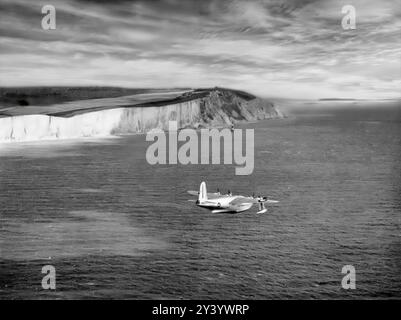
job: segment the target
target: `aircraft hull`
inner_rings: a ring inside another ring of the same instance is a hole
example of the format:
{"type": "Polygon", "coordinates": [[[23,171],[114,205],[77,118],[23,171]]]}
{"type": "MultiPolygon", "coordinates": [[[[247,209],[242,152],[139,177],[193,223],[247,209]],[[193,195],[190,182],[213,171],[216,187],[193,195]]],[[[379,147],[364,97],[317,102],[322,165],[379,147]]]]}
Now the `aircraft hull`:
{"type": "Polygon", "coordinates": [[[242,204],[244,205],[239,206],[239,208],[234,210],[228,208],[214,209],[211,210],[212,213],[231,213],[233,214],[242,212],[248,210],[252,207],[253,204],[252,203],[246,204],[242,204]]]}

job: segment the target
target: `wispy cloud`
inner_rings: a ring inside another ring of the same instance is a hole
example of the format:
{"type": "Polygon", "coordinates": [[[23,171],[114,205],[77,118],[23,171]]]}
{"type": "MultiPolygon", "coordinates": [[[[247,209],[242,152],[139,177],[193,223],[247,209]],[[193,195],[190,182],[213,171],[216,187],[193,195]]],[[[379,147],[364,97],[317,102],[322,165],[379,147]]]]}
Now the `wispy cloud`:
{"type": "Polygon", "coordinates": [[[133,87],[167,87],[178,86],[193,87],[218,85],[243,89],[265,96],[299,97],[304,98],[337,97],[374,98],[399,97],[401,78],[401,49],[399,42],[401,31],[401,9],[396,0],[375,1],[369,0],[338,1],[332,0],[315,1],[275,0],[268,1],[172,0],[135,1],[121,0],[112,2],[89,0],[51,1],[57,11],[57,29],[45,31],[41,27],[41,7],[50,2],[23,0],[0,0],[0,85],[111,85],[133,87]],[[356,8],[357,29],[344,31],[341,26],[341,7],[349,3],[356,8]]]}

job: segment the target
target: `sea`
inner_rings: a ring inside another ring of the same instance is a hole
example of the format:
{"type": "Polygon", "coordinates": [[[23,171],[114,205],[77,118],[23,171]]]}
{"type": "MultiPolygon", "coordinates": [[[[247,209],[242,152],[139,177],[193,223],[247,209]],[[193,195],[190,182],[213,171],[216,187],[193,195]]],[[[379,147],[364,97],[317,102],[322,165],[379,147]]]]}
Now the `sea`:
{"type": "Polygon", "coordinates": [[[244,176],[235,175],[235,164],[184,165],[180,164],[150,165],[146,159],[146,151],[150,144],[144,134],[119,136],[115,137],[0,144],[0,299],[359,299],[401,299],[401,104],[378,103],[365,107],[351,102],[333,106],[328,101],[290,111],[287,118],[242,124],[235,128],[254,129],[254,172],[244,176]],[[215,214],[196,206],[187,190],[198,190],[202,181],[206,181],[209,192],[230,190],[233,194],[262,195],[280,202],[267,207],[267,213],[257,214],[257,207],[239,214],[215,214]],[[355,289],[343,289],[343,266],[352,266],[355,270],[355,289]],[[50,265],[55,269],[55,289],[46,289],[41,285],[46,272],[41,269],[50,265]]]}

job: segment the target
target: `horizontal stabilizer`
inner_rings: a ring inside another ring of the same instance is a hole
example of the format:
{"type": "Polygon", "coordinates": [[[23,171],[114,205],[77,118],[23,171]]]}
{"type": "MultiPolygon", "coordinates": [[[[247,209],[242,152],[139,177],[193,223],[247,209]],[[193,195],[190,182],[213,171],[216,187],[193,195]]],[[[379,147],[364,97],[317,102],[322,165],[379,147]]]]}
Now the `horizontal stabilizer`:
{"type": "Polygon", "coordinates": [[[186,192],[190,194],[190,195],[197,196],[199,195],[199,192],[197,191],[190,190],[186,192]]]}

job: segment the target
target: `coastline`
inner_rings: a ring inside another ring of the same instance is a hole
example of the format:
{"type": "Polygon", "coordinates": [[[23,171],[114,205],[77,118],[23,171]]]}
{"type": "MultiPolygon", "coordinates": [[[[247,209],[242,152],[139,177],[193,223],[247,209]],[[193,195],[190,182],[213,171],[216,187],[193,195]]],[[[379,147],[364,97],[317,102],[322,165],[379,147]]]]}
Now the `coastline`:
{"type": "Polygon", "coordinates": [[[115,98],[80,100],[66,103],[47,106],[23,106],[2,109],[3,117],[0,118],[0,142],[34,141],[43,140],[71,139],[87,137],[105,137],[123,134],[145,133],[151,130],[157,129],[166,130],[169,121],[177,121],[179,128],[192,128],[228,126],[237,123],[285,117],[272,102],[258,98],[244,92],[228,89],[215,88],[211,89],[201,89],[184,92],[169,92],[167,99],[164,91],[160,95],[155,92],[144,98],[144,94],[115,98]],[[132,100],[140,102],[132,105],[132,100]]]}

